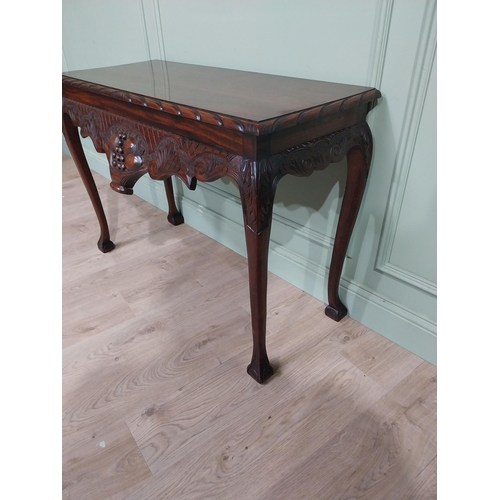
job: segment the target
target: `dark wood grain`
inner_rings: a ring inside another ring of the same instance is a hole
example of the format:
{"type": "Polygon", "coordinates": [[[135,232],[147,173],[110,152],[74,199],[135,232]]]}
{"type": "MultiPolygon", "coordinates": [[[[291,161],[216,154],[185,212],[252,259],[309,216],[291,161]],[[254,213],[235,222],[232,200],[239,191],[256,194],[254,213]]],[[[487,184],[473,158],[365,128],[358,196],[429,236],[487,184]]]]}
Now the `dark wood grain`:
{"type": "Polygon", "coordinates": [[[198,121],[257,135],[276,131],[370,103],[380,95],[375,88],[326,82],[195,65],[155,60],[106,68],[66,72],[63,77],[63,85],[70,86],[92,93],[104,95],[129,103],[198,121]]]}
{"type": "Polygon", "coordinates": [[[381,92],[372,88],[160,61],[148,61],[129,65],[71,72],[63,75],[63,118],[65,135],[101,224],[100,250],[112,250],[106,219],[78,138],[77,126],[83,136],[90,136],[97,151],[106,154],[111,174],[111,188],[120,193],[131,194],[138,179],[148,173],[152,179],[164,181],[169,207],[168,220],[175,225],[184,221],[176,205],[170,176],[175,175],[182,179],[189,189],[195,189],[198,181],[209,182],[225,176],[232,178],[240,188],[247,249],[254,353],[247,372],[261,384],[274,374],[266,352],[266,317],[268,254],[274,196],[277,184],[284,175],[306,176],[348,156],[348,178],[336,234],[328,285],[329,304],[325,313],[337,322],[348,313],[338,294],[341,273],[349,241],[363,195],[371,159],[372,137],[365,118],[381,92]]]}

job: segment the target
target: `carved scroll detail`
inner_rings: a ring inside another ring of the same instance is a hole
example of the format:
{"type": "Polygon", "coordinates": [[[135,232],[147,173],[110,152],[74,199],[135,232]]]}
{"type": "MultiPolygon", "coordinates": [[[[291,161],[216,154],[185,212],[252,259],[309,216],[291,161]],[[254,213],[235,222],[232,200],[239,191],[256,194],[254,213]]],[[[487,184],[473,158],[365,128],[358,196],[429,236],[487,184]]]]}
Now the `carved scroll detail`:
{"type": "Polygon", "coordinates": [[[276,187],[280,179],[287,174],[298,176],[309,176],[316,170],[324,170],[329,164],[341,161],[350,149],[354,147],[361,147],[365,153],[365,176],[367,176],[370,163],[372,148],[371,133],[367,124],[363,123],[342,130],[292,148],[257,162],[245,161],[241,164],[237,180],[240,190],[247,225],[257,234],[267,228],[271,222],[272,209],[276,187]]]}
{"type": "Polygon", "coordinates": [[[178,175],[190,189],[194,189],[197,179],[203,181],[213,181],[227,175],[234,178],[237,168],[241,161],[241,157],[228,152],[184,137],[171,134],[161,140],[147,157],[149,174],[154,179],[160,180],[172,175],[178,175]]]}
{"type": "Polygon", "coordinates": [[[109,163],[112,180],[111,187],[121,193],[131,194],[133,186],[142,175],[148,172],[153,179],[164,180],[173,175],[179,176],[191,190],[195,188],[197,180],[212,181],[227,175],[235,180],[242,160],[240,156],[228,152],[164,130],[126,120],[111,113],[66,99],[63,102],[63,112],[67,112],[73,123],[81,128],[81,136],[91,136],[97,151],[106,153],[109,163]]]}
{"type": "Polygon", "coordinates": [[[281,177],[282,159],[280,156],[276,155],[268,159],[259,161],[251,161],[247,160],[243,162],[239,171],[237,181],[239,185],[245,221],[246,224],[254,233],[259,234],[271,224],[272,210],[277,183],[281,177]]]}
{"type": "Polygon", "coordinates": [[[316,170],[325,169],[330,163],[339,162],[351,148],[358,147],[364,149],[365,175],[368,174],[372,150],[372,139],[368,124],[362,123],[305,143],[261,160],[253,161],[209,145],[157,128],[132,122],[93,107],[65,100],[63,110],[69,114],[74,124],[80,126],[82,135],[90,135],[97,150],[107,154],[113,181],[110,185],[119,192],[132,193],[132,187],[141,176],[148,172],[153,179],[164,180],[173,175],[179,176],[190,189],[194,189],[197,181],[213,181],[224,176],[232,177],[239,185],[246,225],[257,234],[270,226],[275,192],[278,182],[284,175],[309,176],[316,170]]]}
{"type": "Polygon", "coordinates": [[[80,132],[82,137],[90,137],[97,152],[103,153],[102,128],[103,130],[102,115],[95,109],[63,98],[63,112],[68,114],[73,124],[79,126],[81,130],[80,132]]]}
{"type": "Polygon", "coordinates": [[[370,129],[366,123],[361,123],[315,140],[292,148],[276,156],[282,156],[282,166],[280,169],[280,175],[290,174],[298,176],[309,176],[316,170],[323,170],[331,163],[336,163],[342,160],[349,150],[354,147],[359,147],[364,150],[366,159],[366,174],[367,176],[370,163],[372,150],[372,141],[370,129]]]}

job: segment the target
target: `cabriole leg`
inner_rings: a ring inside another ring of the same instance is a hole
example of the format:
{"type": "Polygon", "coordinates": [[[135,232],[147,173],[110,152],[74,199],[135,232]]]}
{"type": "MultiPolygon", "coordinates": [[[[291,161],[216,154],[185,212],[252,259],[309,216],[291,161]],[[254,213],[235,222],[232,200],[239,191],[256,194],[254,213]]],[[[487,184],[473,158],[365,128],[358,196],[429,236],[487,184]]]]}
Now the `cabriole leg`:
{"type": "Polygon", "coordinates": [[[267,290],[267,283],[268,251],[269,245],[270,227],[258,234],[254,233],[247,225],[245,231],[248,260],[249,283],[252,327],[253,343],[253,351],[251,361],[247,368],[247,373],[259,383],[263,383],[272,376],[274,371],[268,359],[266,347],[267,290]]]}
{"type": "Polygon", "coordinates": [[[370,160],[371,143],[368,148],[354,147],[347,152],[347,170],[348,168],[346,187],[342,203],[340,215],[334,243],[328,283],[328,305],[325,310],[325,314],[337,322],[347,315],[347,309],[340,299],[339,294],[339,286],[341,274],[349,242],[361,202],[366,184],[370,160]]]}
{"type": "Polygon", "coordinates": [[[68,114],[63,113],[63,131],[67,144],[90,198],[99,222],[101,233],[97,245],[99,249],[104,253],[111,251],[115,248],[114,243],[110,240],[109,229],[97,188],[86,159],[82,146],[77,127],[72,122],[68,114]]]}
{"type": "Polygon", "coordinates": [[[168,178],[164,180],[164,184],[168,203],[168,214],[167,218],[170,223],[175,226],[182,224],[184,220],[182,213],[178,209],[176,205],[175,200],[172,182],[172,178],[168,176],[168,178]]]}
{"type": "Polygon", "coordinates": [[[274,372],[267,355],[266,346],[267,289],[268,279],[268,254],[275,187],[271,177],[265,173],[266,166],[252,161],[243,175],[244,180],[240,181],[240,189],[243,211],[248,262],[249,285],[253,343],[253,351],[251,361],[247,368],[248,374],[261,384],[270,378],[274,372]]]}

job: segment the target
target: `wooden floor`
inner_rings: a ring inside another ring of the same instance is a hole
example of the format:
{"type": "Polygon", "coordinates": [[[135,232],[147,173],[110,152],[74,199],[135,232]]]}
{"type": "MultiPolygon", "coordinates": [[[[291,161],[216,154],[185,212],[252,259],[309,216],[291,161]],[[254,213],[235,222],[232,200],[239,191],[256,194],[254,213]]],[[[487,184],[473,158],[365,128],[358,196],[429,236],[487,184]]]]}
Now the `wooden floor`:
{"type": "Polygon", "coordinates": [[[97,250],[98,224],[72,160],[63,156],[63,499],[124,499],[331,500],[336,499],[399,500],[436,498],[436,368],[348,317],[337,324],[323,314],[324,304],[270,273],[268,308],[268,352],[277,374],[261,387],[245,373],[252,352],[246,260],[185,224],[175,227],[167,222],[165,213],[136,197],[120,195],[109,189],[107,180],[95,174],[116,250],[105,255],[97,250]]]}

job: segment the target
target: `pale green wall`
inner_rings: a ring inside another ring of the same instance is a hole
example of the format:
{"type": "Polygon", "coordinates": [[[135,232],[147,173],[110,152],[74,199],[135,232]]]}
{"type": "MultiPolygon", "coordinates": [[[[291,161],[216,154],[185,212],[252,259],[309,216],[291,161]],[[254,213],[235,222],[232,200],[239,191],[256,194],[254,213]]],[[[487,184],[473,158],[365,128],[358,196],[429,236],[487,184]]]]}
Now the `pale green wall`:
{"type": "MultiPolygon", "coordinates": [[[[341,284],[341,292],[352,317],[432,362],[436,360],[436,2],[421,0],[285,0],[145,0],[141,1],[63,0],[63,71],[131,62],[154,58],[314,79],[374,86],[381,90],[383,97],[369,117],[375,144],[374,156],[366,193],[350,246],[341,284]]],[[[326,302],[326,282],[334,232],[345,182],[345,162],[305,179],[285,177],[278,186],[273,223],[270,259],[270,271],[326,302]]],[[[242,254],[245,253],[241,211],[236,187],[226,179],[209,184],[199,184],[196,192],[187,191],[179,181],[176,186],[186,223],[242,254]]],[[[143,177],[134,190],[138,195],[166,210],[163,186],[143,177]]],[[[94,170],[108,175],[104,156],[95,153],[87,139],[84,144],[94,170]]]]}

